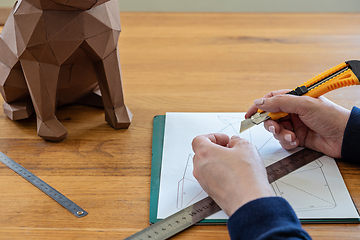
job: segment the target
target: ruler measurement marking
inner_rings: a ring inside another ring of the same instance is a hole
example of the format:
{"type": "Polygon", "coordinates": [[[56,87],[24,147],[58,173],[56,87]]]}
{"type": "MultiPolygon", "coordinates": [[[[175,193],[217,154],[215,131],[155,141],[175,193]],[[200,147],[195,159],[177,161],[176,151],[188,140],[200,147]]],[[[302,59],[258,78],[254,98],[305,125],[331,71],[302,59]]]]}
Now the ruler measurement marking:
{"type": "Polygon", "coordinates": [[[25,168],[8,157],[4,153],[0,152],[0,161],[15,172],[21,176],[36,187],[54,200],[77,217],[85,217],[88,213],[69,199],[58,191],[42,180],[25,168]]]}

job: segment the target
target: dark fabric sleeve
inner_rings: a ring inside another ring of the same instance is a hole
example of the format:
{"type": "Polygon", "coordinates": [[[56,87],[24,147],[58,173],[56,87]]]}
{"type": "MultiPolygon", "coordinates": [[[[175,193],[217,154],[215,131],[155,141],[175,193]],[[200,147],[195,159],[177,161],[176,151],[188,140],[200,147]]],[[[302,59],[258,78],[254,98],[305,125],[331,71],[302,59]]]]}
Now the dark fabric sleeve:
{"type": "Polygon", "coordinates": [[[347,123],[346,129],[345,129],[343,141],[342,145],[341,154],[343,160],[355,162],[360,163],[360,109],[356,107],[353,107],[351,113],[350,117],[347,123]]]}
{"type": "Polygon", "coordinates": [[[292,208],[286,200],[280,197],[270,197],[266,198],[261,198],[250,202],[239,208],[229,219],[227,224],[229,233],[232,240],[238,240],[242,239],[247,240],[280,240],[284,239],[288,240],[311,239],[311,238],[306,231],[302,229],[300,222],[292,208]]]}

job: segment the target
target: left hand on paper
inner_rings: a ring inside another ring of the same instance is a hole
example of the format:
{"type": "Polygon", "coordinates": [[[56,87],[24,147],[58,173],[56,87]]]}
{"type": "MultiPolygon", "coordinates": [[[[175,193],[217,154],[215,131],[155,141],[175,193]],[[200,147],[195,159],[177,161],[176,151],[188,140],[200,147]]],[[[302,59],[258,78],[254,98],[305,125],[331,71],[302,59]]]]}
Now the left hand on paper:
{"type": "Polygon", "coordinates": [[[265,197],[274,196],[274,193],[269,184],[264,163],[255,146],[246,140],[234,135],[231,139],[226,135],[219,133],[203,135],[197,137],[193,140],[192,145],[195,155],[193,159],[194,165],[193,175],[198,181],[201,186],[214,200],[224,211],[230,217],[238,208],[247,203],[258,198],[265,197]]]}

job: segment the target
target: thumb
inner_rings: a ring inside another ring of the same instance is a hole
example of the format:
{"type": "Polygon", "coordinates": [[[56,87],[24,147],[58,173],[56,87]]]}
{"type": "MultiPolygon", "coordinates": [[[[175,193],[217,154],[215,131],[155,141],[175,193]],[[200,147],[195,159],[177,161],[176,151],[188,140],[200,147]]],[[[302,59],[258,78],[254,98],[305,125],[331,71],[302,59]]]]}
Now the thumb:
{"type": "Polygon", "coordinates": [[[236,135],[234,135],[234,137],[233,135],[229,141],[228,146],[228,148],[233,148],[237,145],[239,145],[239,146],[244,144],[248,144],[249,142],[249,141],[236,135]]]}
{"type": "Polygon", "coordinates": [[[193,139],[192,144],[193,151],[196,153],[197,150],[204,148],[214,147],[221,146],[223,147],[227,145],[229,141],[229,137],[225,134],[219,133],[215,133],[213,134],[199,135],[193,139]]]}
{"type": "Polygon", "coordinates": [[[319,99],[314,98],[307,96],[296,96],[288,94],[278,95],[268,98],[263,98],[255,100],[254,103],[256,107],[264,111],[273,112],[280,112],[293,113],[299,115],[303,115],[316,106],[319,99]]]}

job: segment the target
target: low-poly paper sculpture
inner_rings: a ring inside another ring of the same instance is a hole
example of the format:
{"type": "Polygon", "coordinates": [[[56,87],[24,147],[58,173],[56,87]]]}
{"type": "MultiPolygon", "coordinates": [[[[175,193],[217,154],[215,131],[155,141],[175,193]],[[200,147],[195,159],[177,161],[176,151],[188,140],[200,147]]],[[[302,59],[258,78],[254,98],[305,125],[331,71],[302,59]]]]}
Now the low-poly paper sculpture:
{"type": "Polygon", "coordinates": [[[124,103],[118,49],[118,39],[121,31],[118,4],[117,0],[19,0],[15,5],[4,27],[0,37],[0,90],[5,102],[3,107],[6,115],[13,120],[23,119],[30,116],[34,107],[37,117],[37,131],[39,136],[46,140],[59,141],[67,137],[67,131],[55,116],[56,107],[75,102],[104,107],[106,120],[114,129],[127,128],[130,124],[132,115],[124,103]]]}

